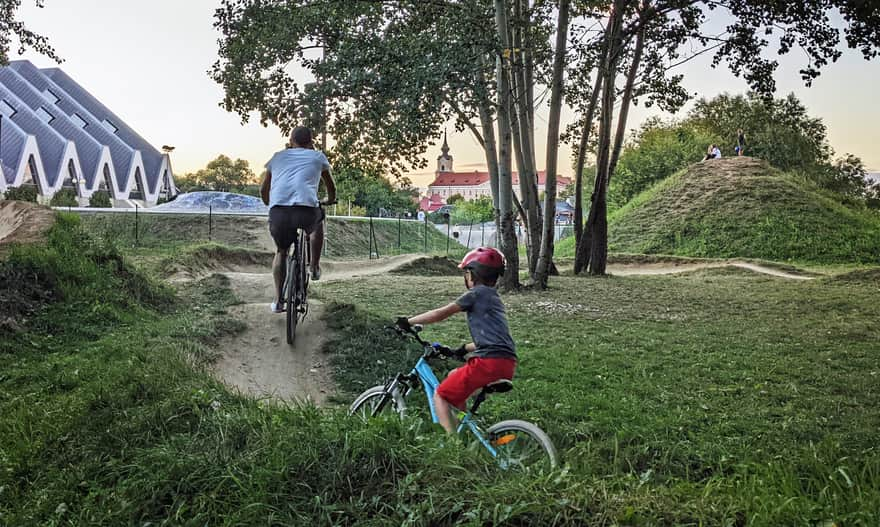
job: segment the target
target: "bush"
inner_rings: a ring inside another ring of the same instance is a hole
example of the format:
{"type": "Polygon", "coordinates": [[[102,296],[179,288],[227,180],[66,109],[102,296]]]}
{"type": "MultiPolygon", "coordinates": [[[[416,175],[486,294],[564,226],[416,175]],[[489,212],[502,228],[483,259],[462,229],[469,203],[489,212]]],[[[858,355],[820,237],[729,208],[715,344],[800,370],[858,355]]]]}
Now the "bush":
{"type": "Polygon", "coordinates": [[[89,207],[96,208],[108,208],[112,207],[112,203],[108,191],[100,190],[93,193],[89,200],[89,207]]]}
{"type": "Polygon", "coordinates": [[[717,136],[700,130],[686,123],[664,123],[658,119],[650,119],[641,128],[623,151],[609,189],[608,200],[612,210],[622,206],[639,193],[683,168],[702,159],[708,145],[721,143],[717,136]]]}
{"type": "Polygon", "coordinates": [[[493,204],[491,198],[485,196],[469,201],[460,200],[451,215],[451,219],[452,223],[457,225],[464,224],[473,224],[491,221],[494,217],[494,213],[493,204]]]}
{"type": "Polygon", "coordinates": [[[33,185],[25,185],[23,186],[15,187],[7,189],[4,196],[6,200],[13,200],[37,203],[37,187],[33,185]]]}
{"type": "Polygon", "coordinates": [[[72,189],[64,188],[54,194],[50,201],[50,206],[57,207],[75,207],[79,205],[76,192],[72,189]]]}

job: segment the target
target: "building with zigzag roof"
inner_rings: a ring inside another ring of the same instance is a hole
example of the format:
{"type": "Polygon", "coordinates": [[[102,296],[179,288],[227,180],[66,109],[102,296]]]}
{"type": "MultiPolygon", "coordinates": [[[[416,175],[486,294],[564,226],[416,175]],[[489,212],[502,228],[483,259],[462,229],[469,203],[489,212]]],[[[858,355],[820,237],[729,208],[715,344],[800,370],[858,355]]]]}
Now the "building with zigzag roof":
{"type": "Polygon", "coordinates": [[[0,192],[25,185],[34,185],[42,201],[47,201],[62,188],[74,189],[79,202],[85,205],[96,191],[107,191],[114,206],[154,205],[161,197],[169,197],[177,193],[169,156],[153,147],[120,118],[59,68],[39,69],[28,61],[14,61],[0,70],[0,192]]]}

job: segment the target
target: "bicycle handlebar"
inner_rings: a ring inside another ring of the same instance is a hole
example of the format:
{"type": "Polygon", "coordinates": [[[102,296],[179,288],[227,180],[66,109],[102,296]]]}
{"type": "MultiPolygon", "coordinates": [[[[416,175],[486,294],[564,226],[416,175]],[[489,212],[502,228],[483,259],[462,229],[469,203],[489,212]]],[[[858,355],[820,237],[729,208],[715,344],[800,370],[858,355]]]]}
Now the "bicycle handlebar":
{"type": "Polygon", "coordinates": [[[427,350],[431,350],[431,352],[426,354],[427,358],[437,357],[463,359],[454,350],[438,342],[430,343],[421,338],[417,333],[422,330],[422,325],[416,325],[410,328],[404,328],[396,324],[392,326],[385,326],[385,329],[395,331],[399,336],[412,338],[427,350]]]}

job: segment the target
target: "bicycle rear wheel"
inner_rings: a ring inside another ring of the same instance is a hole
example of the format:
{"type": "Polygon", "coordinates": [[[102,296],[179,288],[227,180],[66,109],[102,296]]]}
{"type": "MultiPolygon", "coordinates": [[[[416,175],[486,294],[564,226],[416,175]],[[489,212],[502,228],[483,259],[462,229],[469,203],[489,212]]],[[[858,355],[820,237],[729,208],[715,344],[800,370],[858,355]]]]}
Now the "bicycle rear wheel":
{"type": "Polygon", "coordinates": [[[294,345],[296,328],[298,320],[297,304],[296,300],[298,284],[298,258],[296,252],[296,243],[292,246],[293,254],[288,257],[288,262],[285,281],[286,281],[284,302],[286,307],[286,330],[287,344],[294,345]]]}
{"type": "Polygon", "coordinates": [[[493,425],[486,431],[490,442],[497,452],[496,460],[503,469],[526,470],[555,468],[558,462],[557,452],[549,437],[537,426],[529,422],[518,420],[506,420],[493,425]]]}

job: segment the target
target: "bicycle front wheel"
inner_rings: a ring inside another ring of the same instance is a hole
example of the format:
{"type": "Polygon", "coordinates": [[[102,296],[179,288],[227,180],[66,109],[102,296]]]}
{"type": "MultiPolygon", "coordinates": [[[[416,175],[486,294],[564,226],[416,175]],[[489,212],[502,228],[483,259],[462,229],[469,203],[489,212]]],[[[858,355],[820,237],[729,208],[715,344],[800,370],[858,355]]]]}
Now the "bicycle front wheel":
{"type": "Polygon", "coordinates": [[[525,470],[547,468],[553,468],[557,466],[558,458],[556,450],[547,434],[534,424],[519,420],[506,420],[492,426],[486,431],[491,444],[496,451],[496,460],[503,469],[525,470]]]}
{"type": "Polygon", "coordinates": [[[367,420],[377,415],[390,413],[392,412],[397,414],[402,418],[405,412],[405,403],[399,391],[395,389],[391,392],[387,392],[384,385],[372,387],[359,395],[351,405],[349,409],[349,414],[367,420]]]}

